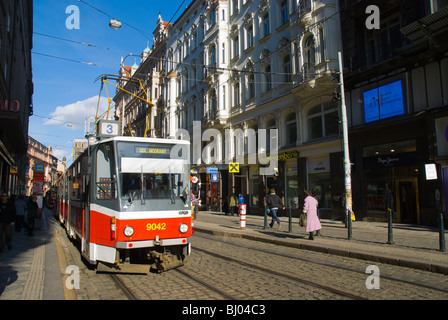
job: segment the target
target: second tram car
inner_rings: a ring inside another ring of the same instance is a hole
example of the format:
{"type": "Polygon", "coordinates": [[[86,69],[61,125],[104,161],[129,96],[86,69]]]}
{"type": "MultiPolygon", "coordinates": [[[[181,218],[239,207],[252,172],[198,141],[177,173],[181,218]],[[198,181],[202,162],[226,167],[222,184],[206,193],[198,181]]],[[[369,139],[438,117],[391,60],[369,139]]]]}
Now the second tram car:
{"type": "Polygon", "coordinates": [[[90,145],[74,162],[59,181],[57,209],[61,223],[66,227],[69,237],[80,239],[82,256],[92,264],[98,264],[98,270],[125,272],[149,272],[149,270],[161,272],[183,264],[186,256],[190,254],[192,229],[190,191],[189,142],[181,140],[146,138],[113,137],[90,145]]]}

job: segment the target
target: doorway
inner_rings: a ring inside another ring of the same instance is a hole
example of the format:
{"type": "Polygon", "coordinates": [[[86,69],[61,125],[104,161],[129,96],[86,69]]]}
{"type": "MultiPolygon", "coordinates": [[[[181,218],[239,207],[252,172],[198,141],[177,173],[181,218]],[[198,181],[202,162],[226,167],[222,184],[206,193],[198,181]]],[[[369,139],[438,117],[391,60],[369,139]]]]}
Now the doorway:
{"type": "Polygon", "coordinates": [[[418,184],[417,179],[396,179],[396,198],[398,217],[399,222],[406,223],[420,223],[420,213],[418,197],[418,184]]]}

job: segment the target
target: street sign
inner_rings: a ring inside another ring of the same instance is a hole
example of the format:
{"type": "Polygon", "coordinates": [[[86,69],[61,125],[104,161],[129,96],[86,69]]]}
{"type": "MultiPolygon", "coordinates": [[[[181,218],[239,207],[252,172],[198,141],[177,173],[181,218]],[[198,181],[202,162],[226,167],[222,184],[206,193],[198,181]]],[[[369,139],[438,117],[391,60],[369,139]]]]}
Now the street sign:
{"type": "Polygon", "coordinates": [[[34,172],[36,172],[40,173],[45,172],[45,164],[41,164],[37,163],[35,164],[35,168],[34,172]]]}
{"type": "Polygon", "coordinates": [[[218,173],[218,168],[214,167],[209,167],[206,169],[206,173],[209,174],[218,173]]]}
{"type": "Polygon", "coordinates": [[[229,173],[239,173],[239,163],[229,163],[229,173]]]}
{"type": "Polygon", "coordinates": [[[211,177],[212,178],[211,181],[214,182],[218,182],[219,180],[219,176],[216,172],[215,174],[212,174],[211,177]]]}

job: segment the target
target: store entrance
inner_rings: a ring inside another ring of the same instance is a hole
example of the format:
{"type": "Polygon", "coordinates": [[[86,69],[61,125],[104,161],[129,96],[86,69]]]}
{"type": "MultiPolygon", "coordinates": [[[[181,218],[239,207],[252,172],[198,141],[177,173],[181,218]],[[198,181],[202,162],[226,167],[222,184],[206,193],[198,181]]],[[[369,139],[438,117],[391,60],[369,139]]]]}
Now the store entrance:
{"type": "Polygon", "coordinates": [[[405,223],[420,223],[419,207],[418,202],[418,186],[417,179],[396,179],[396,199],[398,215],[399,221],[405,223]]]}

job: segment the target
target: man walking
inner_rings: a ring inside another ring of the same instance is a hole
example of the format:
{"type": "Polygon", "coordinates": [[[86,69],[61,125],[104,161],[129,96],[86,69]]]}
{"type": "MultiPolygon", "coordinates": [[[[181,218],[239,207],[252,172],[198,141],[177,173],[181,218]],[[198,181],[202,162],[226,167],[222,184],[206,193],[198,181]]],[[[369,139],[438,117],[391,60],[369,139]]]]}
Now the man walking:
{"type": "Polygon", "coordinates": [[[15,207],[13,202],[8,199],[7,193],[3,192],[1,193],[0,208],[0,252],[3,252],[5,243],[5,241],[9,251],[12,249],[11,241],[12,243],[12,226],[14,225],[15,217],[15,207]]]}
{"type": "Polygon", "coordinates": [[[265,201],[268,208],[269,208],[272,215],[272,222],[270,223],[270,227],[272,228],[275,222],[276,220],[278,224],[278,228],[280,228],[280,221],[278,217],[277,216],[277,211],[281,206],[284,211],[285,207],[280,197],[275,193],[275,189],[271,188],[270,190],[270,194],[266,196],[266,200],[265,201]]]}

